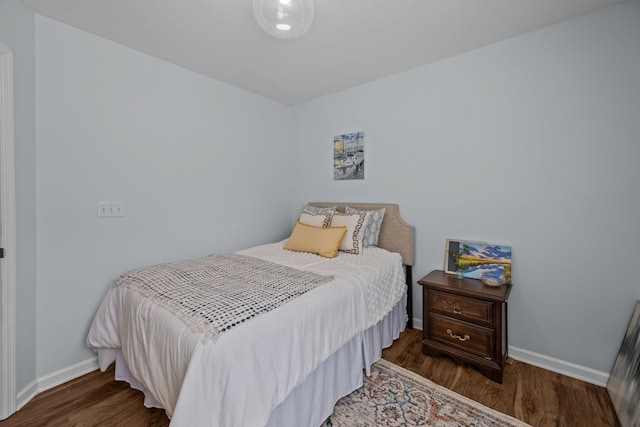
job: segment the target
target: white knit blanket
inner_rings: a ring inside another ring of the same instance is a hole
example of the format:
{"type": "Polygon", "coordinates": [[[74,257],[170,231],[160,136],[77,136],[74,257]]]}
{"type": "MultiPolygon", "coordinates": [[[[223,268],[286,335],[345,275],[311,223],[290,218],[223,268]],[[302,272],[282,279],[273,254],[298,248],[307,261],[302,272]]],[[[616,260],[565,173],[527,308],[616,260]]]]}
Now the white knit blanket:
{"type": "Polygon", "coordinates": [[[118,277],[113,283],[113,287],[123,286],[135,290],[171,312],[181,320],[195,333],[203,333],[203,340],[214,340],[222,333],[260,314],[270,311],[318,286],[333,280],[334,276],[317,274],[313,272],[300,270],[249,256],[234,254],[212,255],[202,258],[163,264],[132,270],[118,277]]]}

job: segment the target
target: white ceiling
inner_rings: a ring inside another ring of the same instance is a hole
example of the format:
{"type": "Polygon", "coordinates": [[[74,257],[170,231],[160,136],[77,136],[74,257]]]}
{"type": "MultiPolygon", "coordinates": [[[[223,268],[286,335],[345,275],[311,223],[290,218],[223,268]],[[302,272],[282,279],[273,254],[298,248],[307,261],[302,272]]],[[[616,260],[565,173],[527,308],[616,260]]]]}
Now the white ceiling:
{"type": "Polygon", "coordinates": [[[277,40],[263,32],[253,17],[252,0],[22,0],[35,12],[257,94],[288,104],[295,104],[378,79],[607,7],[618,4],[624,0],[315,0],[315,19],[311,28],[303,38],[292,40],[277,40]]]}

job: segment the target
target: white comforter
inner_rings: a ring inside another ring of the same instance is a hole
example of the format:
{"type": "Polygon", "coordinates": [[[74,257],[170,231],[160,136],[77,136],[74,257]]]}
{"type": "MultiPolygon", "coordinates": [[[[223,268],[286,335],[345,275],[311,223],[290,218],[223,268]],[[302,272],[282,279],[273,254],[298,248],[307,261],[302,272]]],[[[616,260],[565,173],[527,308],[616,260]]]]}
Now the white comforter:
{"type": "MultiPolygon", "coordinates": [[[[251,320],[223,334],[215,343],[202,341],[202,335],[191,332],[184,323],[130,289],[120,287],[110,289],[97,312],[87,339],[88,345],[97,349],[120,349],[130,371],[172,417],[171,426],[264,426],[276,406],[329,356],[353,337],[381,320],[402,298],[405,288],[404,272],[400,255],[377,248],[366,248],[361,256],[339,253],[338,258],[328,259],[315,255],[282,250],[284,241],[245,250],[238,253],[321,274],[332,274],[336,279],[310,291],[285,305],[251,320]]],[[[100,352],[100,365],[103,370],[113,362],[113,352],[100,352]]]]}

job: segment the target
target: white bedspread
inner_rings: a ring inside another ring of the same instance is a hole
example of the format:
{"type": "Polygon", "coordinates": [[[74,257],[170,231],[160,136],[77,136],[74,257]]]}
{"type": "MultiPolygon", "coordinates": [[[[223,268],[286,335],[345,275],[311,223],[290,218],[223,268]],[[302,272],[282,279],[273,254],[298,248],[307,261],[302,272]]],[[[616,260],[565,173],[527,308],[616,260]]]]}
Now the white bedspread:
{"type": "MultiPolygon", "coordinates": [[[[245,250],[238,253],[317,273],[335,275],[335,280],[308,292],[285,305],[251,320],[222,335],[215,343],[203,343],[199,334],[193,333],[179,320],[133,291],[125,288],[111,288],[96,314],[87,339],[89,345],[96,348],[120,348],[129,370],[153,396],[172,418],[171,426],[264,426],[271,412],[298,385],[328,357],[353,337],[381,320],[402,298],[406,286],[400,255],[376,248],[366,248],[361,255],[340,254],[334,259],[282,250],[284,241],[245,250]]],[[[113,360],[109,352],[101,352],[100,364],[103,371],[113,360]]]]}

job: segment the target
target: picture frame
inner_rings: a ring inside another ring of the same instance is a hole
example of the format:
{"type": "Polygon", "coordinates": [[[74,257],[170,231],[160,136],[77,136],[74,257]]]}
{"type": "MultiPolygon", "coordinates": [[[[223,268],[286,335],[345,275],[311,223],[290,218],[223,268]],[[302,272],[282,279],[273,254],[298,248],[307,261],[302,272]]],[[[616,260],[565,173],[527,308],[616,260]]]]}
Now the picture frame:
{"type": "Polygon", "coordinates": [[[448,274],[454,274],[462,278],[471,278],[494,282],[502,284],[511,284],[511,246],[486,243],[488,242],[454,239],[447,239],[445,253],[445,264],[444,271],[448,274]]]}
{"type": "Polygon", "coordinates": [[[640,401],[640,299],[636,303],[607,383],[606,387],[621,426],[628,427],[640,425],[640,406],[636,403],[640,401]]]}
{"type": "Polygon", "coordinates": [[[333,160],[333,174],[334,180],[357,180],[364,179],[365,167],[365,142],[364,131],[342,134],[334,137],[333,160]]]}
{"type": "Polygon", "coordinates": [[[448,274],[452,274],[454,275],[458,274],[458,270],[456,260],[453,254],[459,252],[460,246],[466,243],[483,244],[487,242],[458,239],[446,239],[445,257],[445,261],[444,272],[448,274]]]}

